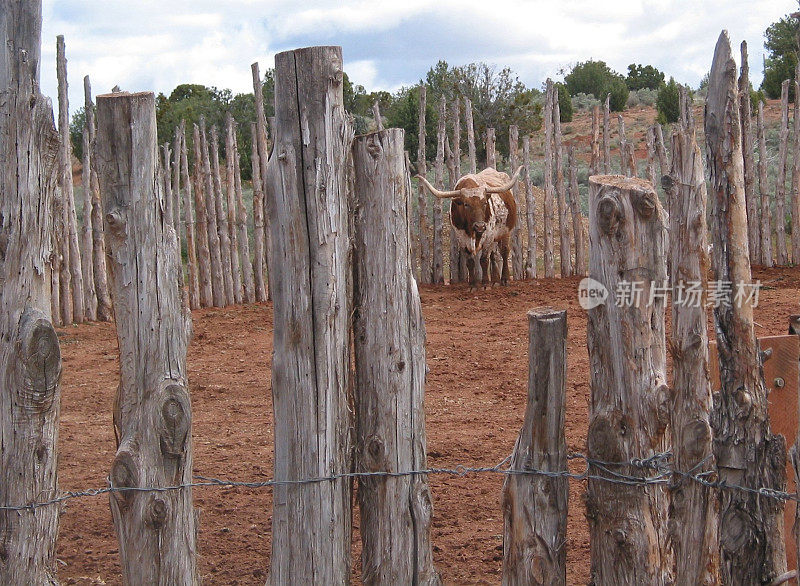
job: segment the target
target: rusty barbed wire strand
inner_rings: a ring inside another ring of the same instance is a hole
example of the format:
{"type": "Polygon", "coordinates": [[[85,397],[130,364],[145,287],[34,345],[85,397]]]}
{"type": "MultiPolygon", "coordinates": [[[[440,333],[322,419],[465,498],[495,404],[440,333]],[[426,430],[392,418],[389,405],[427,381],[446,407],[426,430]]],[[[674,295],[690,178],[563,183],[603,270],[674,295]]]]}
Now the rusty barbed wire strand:
{"type": "Polygon", "coordinates": [[[93,497],[115,493],[158,492],[169,492],[194,488],[239,488],[258,489],[279,486],[298,486],[358,478],[397,478],[422,475],[464,477],[475,474],[496,474],[504,476],[540,476],[553,479],[565,479],[575,481],[593,480],[629,486],[668,485],[678,479],[696,482],[711,489],[741,491],[776,500],[800,502],[797,492],[792,493],[767,487],[749,487],[711,479],[716,475],[716,471],[697,472],[710,458],[705,458],[688,471],[676,470],[670,467],[671,452],[656,453],[646,458],[638,458],[620,462],[609,462],[590,458],[580,452],[570,452],[566,459],[582,461],[586,465],[583,471],[573,473],[569,470],[551,471],[532,468],[515,469],[505,466],[513,456],[508,456],[494,466],[467,466],[459,464],[452,468],[438,467],[396,472],[381,471],[344,472],[322,477],[290,480],[238,481],[199,475],[193,475],[194,482],[161,487],[116,487],[109,485],[102,488],[62,491],[59,495],[48,500],[36,501],[21,505],[10,505],[0,506],[0,511],[33,511],[39,508],[61,504],[74,499],[93,497]],[[638,476],[631,473],[631,469],[653,474],[638,476]]]}

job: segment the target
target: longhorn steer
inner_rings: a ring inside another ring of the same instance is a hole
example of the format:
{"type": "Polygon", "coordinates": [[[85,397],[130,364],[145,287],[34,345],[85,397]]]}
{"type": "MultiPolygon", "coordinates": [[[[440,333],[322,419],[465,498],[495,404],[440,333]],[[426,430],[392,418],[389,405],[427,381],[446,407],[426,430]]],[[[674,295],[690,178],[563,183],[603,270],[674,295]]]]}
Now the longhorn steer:
{"type": "Polygon", "coordinates": [[[442,199],[447,198],[452,199],[450,210],[450,219],[460,246],[468,253],[467,262],[472,290],[477,289],[478,279],[475,262],[478,258],[483,273],[482,282],[485,287],[490,285],[489,264],[489,254],[498,243],[503,262],[500,282],[504,285],[508,284],[510,270],[508,258],[510,250],[509,239],[517,220],[517,209],[515,199],[511,191],[524,167],[520,166],[511,179],[504,173],[489,167],[477,174],[469,174],[460,178],[452,191],[441,191],[436,189],[421,175],[416,176],[435,197],[442,199]]]}

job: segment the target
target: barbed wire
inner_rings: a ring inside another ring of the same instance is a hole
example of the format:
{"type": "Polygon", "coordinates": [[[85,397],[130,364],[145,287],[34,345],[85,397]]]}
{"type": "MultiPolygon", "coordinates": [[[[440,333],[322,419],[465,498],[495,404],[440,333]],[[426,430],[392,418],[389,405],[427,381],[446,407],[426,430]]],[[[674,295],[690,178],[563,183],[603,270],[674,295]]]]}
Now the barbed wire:
{"type": "Polygon", "coordinates": [[[32,502],[22,505],[10,505],[0,506],[0,511],[33,511],[42,507],[58,505],[74,499],[93,497],[115,493],[161,493],[178,491],[193,488],[241,488],[254,489],[308,485],[347,479],[397,478],[415,476],[435,476],[440,475],[458,477],[484,473],[506,476],[538,476],[551,479],[563,479],[577,481],[593,480],[635,487],[670,484],[677,478],[698,483],[710,489],[740,491],[776,500],[800,502],[798,494],[766,487],[750,487],[713,479],[716,475],[716,470],[697,472],[711,459],[710,454],[688,471],[675,470],[671,465],[672,452],[656,453],[646,458],[617,462],[611,462],[591,458],[579,452],[569,452],[566,459],[583,461],[586,467],[577,473],[569,470],[553,471],[527,467],[518,469],[505,467],[514,455],[508,456],[494,466],[467,466],[459,464],[452,468],[430,467],[424,469],[392,472],[388,471],[357,471],[332,474],[327,476],[288,480],[240,481],[197,475],[193,476],[193,482],[161,487],[115,487],[110,485],[102,488],[63,491],[52,499],[32,502]],[[640,475],[632,474],[630,469],[652,473],[640,475]]]}

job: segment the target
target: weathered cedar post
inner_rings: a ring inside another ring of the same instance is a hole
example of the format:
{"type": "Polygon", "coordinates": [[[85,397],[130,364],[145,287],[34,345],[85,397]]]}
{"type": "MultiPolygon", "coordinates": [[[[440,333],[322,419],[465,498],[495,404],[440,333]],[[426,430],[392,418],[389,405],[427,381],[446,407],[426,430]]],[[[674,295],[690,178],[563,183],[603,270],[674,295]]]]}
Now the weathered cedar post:
{"type": "MultiPolygon", "coordinates": [[[[641,179],[613,175],[590,177],[590,205],[589,228],[590,253],[589,276],[607,288],[609,296],[605,303],[589,310],[587,340],[591,377],[590,419],[587,443],[589,458],[608,463],[642,460],[666,451],[670,396],[666,382],[665,299],[654,287],[663,287],[666,279],[666,231],[664,212],[651,184],[641,179]]],[[[592,582],[596,584],[672,584],[672,556],[667,540],[667,494],[662,485],[624,485],[600,479],[590,479],[588,483],[587,514],[590,530],[592,582]]],[[[626,464],[607,464],[612,472],[633,477],[648,477],[654,471],[626,464]]],[[[589,473],[610,478],[609,472],[592,463],[589,473]]]]}
{"type": "MultiPolygon", "coordinates": [[[[758,218],[759,212],[755,191],[755,175],[753,134],[751,121],[752,115],[752,108],[750,98],[750,86],[747,41],[741,41],[741,61],[740,76],[738,82],[738,100],[743,141],[744,182],[748,225],[748,238],[751,263],[759,263],[761,258],[759,232],[759,222],[758,218]]],[[[799,128],[796,122],[795,129],[799,128]]]]}
{"type": "Polygon", "coordinates": [[[537,251],[536,228],[536,202],[534,196],[534,190],[530,178],[530,136],[526,135],[523,139],[523,164],[525,171],[522,176],[525,193],[526,205],[527,229],[527,241],[528,249],[525,264],[525,277],[529,279],[535,279],[537,276],[537,251]]]}
{"type": "MultiPolygon", "coordinates": [[[[355,173],[354,192],[354,258],[354,324],[356,435],[356,470],[363,472],[399,472],[426,468],[426,442],[424,408],[425,372],[425,329],[408,246],[411,188],[405,168],[403,151],[404,133],[401,129],[390,129],[356,138],[353,147],[355,173]]],[[[430,533],[432,506],[426,475],[390,478],[360,478],[358,494],[361,514],[362,558],[362,579],[365,584],[436,584],[440,582],[433,565],[430,533]]]]}
{"type": "Polygon", "coordinates": [[[162,197],[162,203],[164,207],[164,216],[168,223],[172,224],[173,213],[172,206],[172,193],[171,170],[170,162],[171,158],[171,153],[169,143],[164,143],[161,147],[161,164],[158,169],[162,183],[161,187],[162,197]]]}
{"type": "MultiPolygon", "coordinates": [[[[520,194],[522,185],[518,182],[512,190],[517,206],[517,223],[512,236],[512,262],[513,268],[512,273],[514,278],[519,280],[524,278],[524,267],[522,235],[523,222],[525,221],[523,202],[520,194]]],[[[509,176],[513,176],[520,163],[519,158],[519,144],[518,127],[512,124],[509,128],[509,159],[510,169],[509,176]]]]}
{"type": "Polygon", "coordinates": [[[243,300],[243,286],[239,252],[239,233],[236,186],[237,182],[236,175],[236,150],[234,145],[235,137],[235,132],[233,116],[228,111],[225,121],[226,184],[225,189],[227,209],[227,233],[230,246],[230,268],[232,279],[232,290],[233,298],[228,300],[237,304],[241,304],[243,300]]]}
{"type": "MultiPolygon", "coordinates": [[[[91,163],[91,171],[89,185],[91,189],[91,219],[92,225],[94,286],[97,298],[97,319],[101,321],[108,321],[112,319],[113,311],[108,283],[103,222],[103,213],[96,165],[92,156],[91,163]]],[[[89,142],[93,151],[96,138],[95,107],[92,101],[91,88],[88,75],[84,80],[86,126],[89,133],[89,142]]]]}
{"type": "MultiPolygon", "coordinates": [[[[771,435],[767,406],[767,393],[763,378],[761,360],[754,331],[752,299],[744,295],[732,299],[730,304],[720,303],[713,308],[718,351],[721,391],[715,395],[712,422],[714,433],[714,449],[720,481],[756,489],[763,488],[785,490],[786,447],[784,437],[771,435]]],[[[712,268],[716,281],[731,283],[734,290],[751,282],[749,252],[743,244],[747,242],[747,223],[744,192],[741,128],[736,100],[736,65],[732,57],[727,31],[723,31],[718,40],[709,79],[705,119],[705,130],[711,191],[712,268]]],[[[724,584],[767,584],[787,570],[783,537],[783,505],[781,501],[740,490],[722,490],[720,512],[721,577],[724,584]]]]}
{"type": "Polygon", "coordinates": [[[587,262],[586,258],[587,254],[586,239],[580,203],[580,195],[578,183],[578,175],[577,162],[574,152],[574,147],[570,145],[568,152],[569,184],[568,195],[568,204],[571,212],[574,242],[575,248],[575,265],[573,274],[584,276],[587,272],[587,262]]]}
{"type": "Polygon", "coordinates": [[[72,174],[72,148],[69,131],[69,114],[67,76],[64,37],[60,34],[57,38],[57,63],[59,122],[59,132],[61,139],[60,159],[62,167],[62,188],[64,229],[63,238],[63,256],[66,262],[62,268],[62,306],[65,310],[63,317],[65,323],[83,323],[85,315],[85,303],[83,291],[83,281],[77,225],[72,174]]]}
{"type": "Polygon", "coordinates": [[[767,151],[764,128],[763,101],[759,101],[758,110],[757,127],[759,150],[758,172],[759,184],[759,191],[761,215],[760,221],[761,253],[761,264],[766,267],[773,267],[772,242],[771,215],[770,196],[767,175],[767,151]]]}
{"type": "Polygon", "coordinates": [[[592,127],[591,154],[589,176],[601,173],[600,148],[600,132],[599,128],[600,112],[599,104],[593,107],[592,116],[592,127]]]}
{"type": "Polygon", "coordinates": [[[780,139],[778,161],[778,174],[775,192],[775,231],[777,262],[778,266],[786,266],[788,261],[785,232],[785,199],[787,168],[787,158],[789,133],[788,122],[789,101],[788,100],[789,80],[785,80],[782,84],[781,101],[781,120],[779,134],[780,139]]]}
{"type": "MultiPolygon", "coordinates": [[[[174,230],[165,228],[166,219],[162,215],[160,185],[156,179],[158,160],[155,102],[153,93],[119,93],[98,96],[96,157],[105,214],[105,232],[109,254],[109,270],[120,355],[120,382],[115,400],[114,424],[118,445],[109,478],[113,488],[167,487],[192,482],[191,410],[186,371],[186,354],[192,317],[182,309],[180,297],[180,267],[174,230]]],[[[196,517],[190,488],[164,492],[115,492],[109,496],[115,529],[119,540],[123,580],[127,584],[196,584],[196,517]]]]}
{"type": "MultiPolygon", "coordinates": [[[[448,168],[450,181],[448,188],[452,189],[460,176],[461,144],[460,101],[456,96],[451,103],[451,119],[453,136],[452,145],[452,149],[449,149],[448,168]]],[[[466,275],[466,271],[462,271],[462,256],[465,264],[467,258],[463,255],[455,234],[455,230],[451,222],[447,222],[450,226],[449,230],[451,247],[450,248],[450,282],[454,283],[462,281],[462,275],[466,275]]],[[[447,205],[451,206],[453,201],[449,201],[447,205]]]]}
{"type": "Polygon", "coordinates": [[[93,260],[94,255],[92,233],[92,151],[93,147],[88,122],[88,110],[93,107],[90,96],[91,92],[88,75],[84,79],[85,106],[84,113],[84,126],[82,132],[82,147],[83,151],[82,164],[83,210],[83,223],[81,231],[81,263],[84,291],[85,318],[89,321],[96,321],[98,301],[95,289],[94,267],[93,260]]]}
{"type": "Polygon", "coordinates": [[[476,150],[474,130],[474,123],[472,109],[471,99],[464,97],[465,107],[465,122],[467,131],[468,145],[468,153],[470,168],[470,173],[474,174],[477,173],[477,167],[476,150]]]}
{"type": "MultiPolygon", "coordinates": [[[[3,248],[0,257],[0,367],[3,379],[0,390],[0,503],[4,506],[20,506],[57,497],[57,448],[60,401],[61,357],[57,335],[51,322],[49,261],[52,243],[53,220],[49,214],[62,174],[59,136],[55,128],[51,103],[39,91],[42,9],[40,0],[0,0],[0,29],[4,36],[0,51],[0,239],[3,248]]],[[[60,508],[55,505],[35,509],[0,511],[0,584],[57,584],[56,541],[60,508]]]]}
{"type": "Polygon", "coordinates": [[[603,144],[603,173],[608,174],[612,172],[611,166],[610,145],[610,94],[607,94],[604,104],[603,115],[603,134],[602,138],[603,144]]]}
{"type": "Polygon", "coordinates": [[[185,120],[182,119],[180,124],[176,127],[173,139],[172,180],[172,190],[173,194],[172,211],[173,227],[176,233],[179,255],[179,259],[182,263],[180,226],[181,174],[180,164],[181,158],[181,146],[185,129],[185,120]]]}
{"type": "Polygon", "coordinates": [[[486,140],[485,144],[486,150],[486,166],[496,169],[497,165],[496,146],[496,133],[494,128],[486,128],[486,140]]]}
{"type": "Polygon", "coordinates": [[[202,192],[205,197],[206,223],[207,239],[209,249],[211,285],[212,289],[212,302],[214,307],[224,307],[227,302],[223,271],[220,235],[218,230],[216,201],[217,197],[211,167],[211,162],[205,122],[205,118],[200,116],[200,137],[201,173],[203,188],[202,192]]]}
{"type": "MultiPolygon", "coordinates": [[[[790,215],[791,214],[792,227],[791,238],[792,262],[796,265],[800,264],[800,219],[800,99],[796,98],[800,95],[800,80],[796,77],[800,70],[800,64],[799,62],[795,72],[796,76],[793,83],[795,95],[793,121],[793,158],[791,182],[790,215]]],[[[752,160],[752,137],[750,137],[750,155],[752,160]]]]}
{"type": "MultiPolygon", "coordinates": [[[[418,242],[420,273],[419,283],[426,284],[431,283],[431,253],[428,235],[427,202],[427,192],[421,182],[418,187],[418,216],[419,220],[418,229],[418,242]]],[[[418,173],[424,177],[427,175],[426,146],[426,87],[423,83],[419,88],[418,160],[417,169],[418,173]]]]}
{"type": "Polygon", "coordinates": [[[647,129],[646,134],[647,164],[646,173],[647,171],[647,180],[651,182],[654,186],[657,186],[656,166],[655,143],[654,129],[652,127],[647,129]]]}
{"type": "MultiPolygon", "coordinates": [[[[259,175],[254,175],[253,183],[254,195],[254,225],[261,218],[263,226],[263,266],[256,263],[254,267],[255,275],[256,301],[265,301],[272,298],[269,273],[269,251],[271,247],[269,218],[265,216],[265,208],[256,209],[256,194],[260,195],[263,203],[263,194],[267,179],[267,162],[269,158],[269,152],[267,134],[267,123],[264,110],[263,89],[258,62],[251,64],[251,70],[254,90],[256,113],[256,126],[255,141],[258,149],[252,152],[257,152],[261,183],[260,192],[256,192],[256,182],[259,175]]],[[[258,259],[259,240],[261,235],[254,235],[255,252],[258,259]]]]}
{"type": "MultiPolygon", "coordinates": [[[[241,265],[244,294],[244,298],[247,303],[255,302],[254,277],[254,270],[250,258],[249,237],[247,227],[247,210],[244,203],[241,175],[241,160],[238,148],[238,140],[234,131],[233,138],[235,204],[237,208],[235,221],[238,234],[239,265],[241,265]]],[[[263,255],[262,250],[262,257],[258,259],[261,274],[264,274],[263,255]]],[[[263,212],[263,193],[258,202],[263,212]]],[[[261,233],[263,237],[263,227],[261,233]]]]}
{"type": "Polygon", "coordinates": [[[380,110],[379,100],[376,99],[374,102],[372,107],[375,124],[377,130],[380,131],[384,129],[381,115],[380,110]]]}
{"type": "MultiPolygon", "coordinates": [[[[183,218],[186,237],[189,304],[191,310],[201,307],[198,261],[195,240],[195,222],[193,208],[193,192],[188,167],[188,152],[185,131],[181,133],[180,157],[180,170],[182,181],[185,187],[184,193],[183,218]]],[[[182,126],[185,126],[185,121],[182,121],[182,126]]]]}
{"type": "Polygon", "coordinates": [[[544,157],[544,193],[543,216],[544,248],[543,252],[544,260],[544,278],[553,278],[555,274],[554,262],[553,213],[553,201],[554,197],[553,176],[553,119],[552,114],[554,98],[553,80],[547,79],[544,119],[545,134],[544,157]]]}
{"type": "MultiPolygon", "coordinates": [[[[671,202],[669,256],[674,278],[672,285],[672,319],[671,344],[673,363],[671,422],[674,467],[680,473],[699,475],[713,472],[712,436],[709,418],[712,402],[708,370],[707,297],[707,281],[708,265],[706,211],[707,196],[702,156],[695,137],[695,128],[691,127],[674,133],[672,143],[672,171],[663,180],[666,193],[671,202]],[[699,285],[698,294],[690,292],[699,285]]],[[[675,584],[719,584],[719,556],[717,491],[676,474],[670,485],[672,504],[669,525],[669,535],[675,551],[675,584]]]]}
{"type": "Polygon", "coordinates": [[[558,211],[560,246],[560,269],[562,278],[572,275],[572,269],[570,239],[568,213],[563,165],[563,144],[560,119],[560,107],[558,103],[558,93],[554,90],[552,116],[553,116],[555,163],[557,203],[558,211]]]}
{"type": "MultiPolygon", "coordinates": [[[[223,192],[219,164],[219,143],[217,126],[213,125],[211,129],[211,141],[209,154],[212,172],[214,200],[214,213],[209,212],[215,219],[220,252],[222,282],[225,301],[225,305],[234,304],[233,281],[231,270],[231,243],[227,217],[223,205],[223,201],[226,197],[223,192]]],[[[214,261],[212,256],[212,264],[214,261]]]]}
{"type": "MultiPolygon", "coordinates": [[[[351,470],[348,404],[350,350],[349,339],[351,309],[349,260],[349,228],[346,169],[353,133],[344,109],[342,57],[340,47],[314,47],[279,53],[275,58],[276,137],[265,189],[272,240],[270,262],[274,312],[274,349],[272,385],[275,420],[275,480],[280,481],[326,477],[351,470]]],[[[343,478],[314,484],[280,485],[274,488],[272,553],[270,578],[271,584],[341,584],[349,582],[351,537],[350,480],[343,478]]]]}
{"type": "Polygon", "coordinates": [[[622,114],[618,114],[618,129],[619,149],[621,174],[627,176],[634,176],[636,173],[631,172],[627,164],[627,143],[624,120],[622,114]]]}
{"type": "MultiPolygon", "coordinates": [[[[502,583],[507,586],[524,585],[566,585],[566,537],[569,487],[567,477],[551,478],[539,475],[509,475],[504,481],[502,503],[504,518],[504,554],[502,583]]],[[[567,312],[542,308],[528,312],[529,332],[529,347],[528,394],[524,421],[510,460],[511,470],[567,471],[567,450],[564,432],[566,395],[567,339],[567,312]]]]}
{"type": "Polygon", "coordinates": [[[653,127],[655,135],[655,147],[659,162],[659,166],[661,175],[667,175],[670,171],[662,128],[660,124],[656,123],[653,127]]]}
{"type": "Polygon", "coordinates": [[[210,307],[213,303],[214,299],[211,281],[211,259],[209,247],[208,212],[204,195],[205,185],[203,177],[203,161],[201,136],[198,124],[193,124],[194,179],[194,191],[196,211],[195,233],[197,246],[196,252],[197,259],[200,307],[210,307]]]}
{"type": "MultiPolygon", "coordinates": [[[[444,203],[441,199],[436,198],[432,203],[433,221],[433,283],[438,284],[444,283],[443,228],[443,211],[442,207],[444,203]]],[[[446,100],[442,95],[440,102],[437,132],[437,148],[434,169],[434,183],[438,189],[444,189],[444,166],[446,131],[446,100]]]]}
{"type": "Polygon", "coordinates": [[[264,238],[264,199],[260,152],[258,146],[257,123],[251,123],[252,140],[251,145],[251,168],[253,195],[254,241],[253,275],[254,279],[254,293],[256,301],[262,302],[267,300],[266,287],[264,280],[266,261],[266,254],[264,238]]]}

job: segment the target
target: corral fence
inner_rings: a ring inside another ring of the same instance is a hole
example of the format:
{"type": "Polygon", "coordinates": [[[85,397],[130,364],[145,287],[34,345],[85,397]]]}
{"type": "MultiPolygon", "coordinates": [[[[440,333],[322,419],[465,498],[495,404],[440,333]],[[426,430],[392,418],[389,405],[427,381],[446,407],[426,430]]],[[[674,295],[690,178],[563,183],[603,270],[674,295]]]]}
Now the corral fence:
{"type": "MultiPolygon", "coordinates": [[[[740,111],[734,65],[726,32],[719,39],[710,76],[705,128],[709,187],[688,106],[672,139],[672,165],[663,178],[670,214],[666,214],[651,181],[623,175],[594,174],[590,179],[587,270],[593,286],[615,294],[588,309],[591,402],[586,454],[568,454],[564,437],[567,312],[548,309],[530,311],[528,401],[523,426],[511,456],[495,466],[440,469],[427,467],[424,408],[425,334],[412,257],[412,192],[402,130],[386,129],[355,138],[343,105],[341,48],[317,46],[276,55],[276,108],[272,154],[266,159],[265,120],[260,115],[255,134],[268,228],[255,253],[267,255],[274,312],[273,394],[275,429],[274,480],[254,483],[192,476],[191,410],[186,368],[191,303],[225,303],[240,291],[266,297],[266,284],[253,274],[236,283],[231,271],[236,220],[221,213],[218,163],[209,158],[204,128],[194,128],[195,167],[203,197],[186,190],[185,211],[195,202],[198,217],[185,216],[208,263],[198,262],[187,293],[179,256],[176,189],[162,174],[171,156],[157,147],[154,95],[117,92],[97,97],[97,132],[91,151],[103,213],[105,255],[120,349],[120,380],[113,417],[118,446],[106,488],[62,493],[55,484],[55,446],[61,361],[51,316],[53,291],[51,209],[64,168],[47,102],[37,90],[42,5],[4,0],[0,5],[8,38],[3,46],[5,97],[1,129],[3,234],[0,363],[5,380],[2,394],[3,464],[0,486],[0,581],[7,584],[52,582],[59,503],[108,493],[126,583],[196,584],[197,520],[191,493],[197,487],[236,486],[273,489],[271,583],[346,583],[351,573],[352,478],[359,480],[364,583],[439,583],[432,556],[430,474],[503,474],[504,584],[565,584],[568,479],[586,480],[592,579],[595,584],[778,584],[788,579],[782,517],[784,501],[799,499],[786,489],[786,443],[770,429],[761,353],[754,334],[751,295],[714,305],[720,390],[712,395],[706,327],[708,232],[713,246],[711,265],[716,281],[749,285],[750,266],[740,111]],[[666,298],[657,287],[672,295],[673,384],[667,381],[666,298]],[[700,283],[700,304],[676,302],[691,283],[700,283]],[[583,460],[586,470],[570,473],[569,460],[583,460]],[[711,226],[706,226],[708,192],[711,200],[711,226]],[[642,295],[618,298],[620,290],[642,295]]],[[[230,162],[228,209],[240,207],[234,160],[230,162]]],[[[180,134],[172,155],[180,152],[179,175],[187,177],[186,142],[180,134]]],[[[225,139],[235,154],[230,121],[225,139]]]]}

